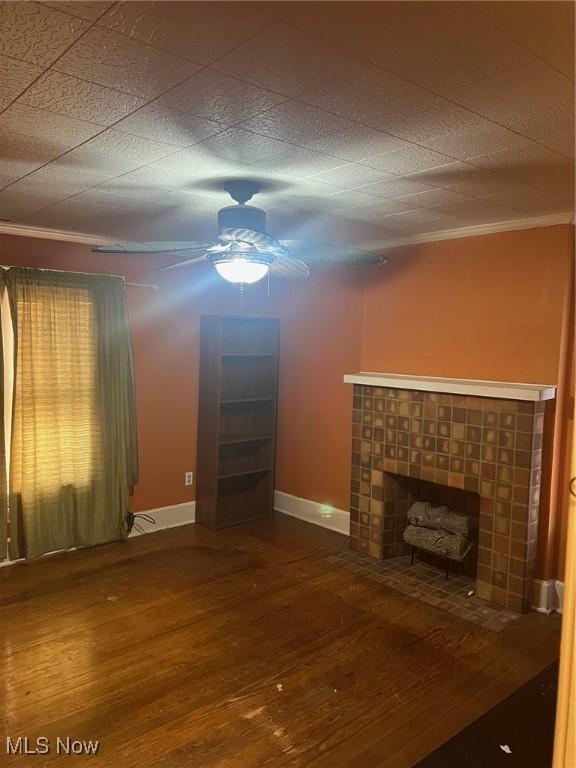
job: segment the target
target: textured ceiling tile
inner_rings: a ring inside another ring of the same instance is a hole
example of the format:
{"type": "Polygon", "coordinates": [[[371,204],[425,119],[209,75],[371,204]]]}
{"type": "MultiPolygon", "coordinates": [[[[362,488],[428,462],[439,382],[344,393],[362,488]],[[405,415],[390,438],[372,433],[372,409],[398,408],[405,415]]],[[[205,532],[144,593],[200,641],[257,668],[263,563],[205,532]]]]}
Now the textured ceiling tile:
{"type": "Polygon", "coordinates": [[[115,130],[182,147],[196,143],[223,130],[224,126],[215,122],[200,118],[172,109],[158,105],[152,104],[144,107],[121,121],[115,126],[115,130]]]}
{"type": "Polygon", "coordinates": [[[73,166],[63,159],[42,167],[16,183],[10,187],[10,191],[51,196],[55,199],[62,200],[101,183],[106,179],[105,173],[73,166]]]}
{"type": "Polygon", "coordinates": [[[234,51],[214,65],[218,69],[240,77],[249,82],[298,99],[359,122],[382,123],[389,112],[405,104],[428,98],[429,94],[416,86],[359,59],[338,48],[323,44],[317,35],[287,24],[279,24],[234,51]]]}
{"type": "Polygon", "coordinates": [[[474,182],[479,179],[484,179],[486,174],[484,170],[480,168],[474,167],[462,161],[459,161],[409,174],[409,179],[413,181],[420,182],[436,187],[443,187],[452,188],[459,184],[474,182]]]}
{"type": "Polygon", "coordinates": [[[318,37],[285,24],[280,23],[249,40],[215,63],[214,67],[218,70],[235,76],[256,86],[268,89],[292,97],[299,96],[304,88],[316,84],[329,82],[331,70],[338,53],[335,49],[323,47],[318,37]]]}
{"type": "Polygon", "coordinates": [[[573,208],[574,204],[574,196],[570,195],[563,197],[528,187],[518,187],[513,191],[497,194],[486,199],[490,202],[520,211],[533,214],[537,213],[560,212],[573,208]]]}
{"type": "Polygon", "coordinates": [[[11,101],[17,98],[36,78],[42,74],[43,69],[35,65],[16,60],[5,56],[0,55],[0,99],[6,102],[5,107],[11,101]]]}
{"type": "Polygon", "coordinates": [[[110,30],[97,26],[89,30],[84,37],[60,58],[53,68],[61,72],[143,98],[152,98],[198,71],[198,65],[184,59],[156,49],[139,42],[131,40],[110,30]]]}
{"type": "Polygon", "coordinates": [[[302,100],[356,121],[384,129],[389,113],[430,99],[430,93],[416,85],[367,63],[358,61],[351,57],[351,61],[346,61],[343,54],[332,63],[330,75],[321,83],[304,81],[304,87],[300,95],[302,100]]]}
{"type": "Polygon", "coordinates": [[[368,205],[354,207],[351,212],[353,217],[359,219],[376,220],[388,214],[401,213],[411,210],[415,207],[400,200],[382,199],[377,201],[373,202],[368,205]]]}
{"type": "Polygon", "coordinates": [[[18,221],[34,212],[50,205],[60,198],[49,195],[30,194],[13,190],[10,188],[0,193],[0,219],[6,219],[14,221],[18,221]]]}
{"type": "Polygon", "coordinates": [[[119,120],[145,103],[143,99],[70,76],[50,69],[24,94],[20,101],[25,104],[48,111],[107,126],[119,120]]]}
{"type": "Polygon", "coordinates": [[[450,190],[442,188],[436,188],[427,190],[414,194],[402,197],[402,202],[406,203],[410,203],[412,208],[437,208],[441,209],[456,205],[475,204],[475,200],[450,190]]]}
{"type": "Polygon", "coordinates": [[[453,132],[472,127],[483,122],[480,116],[469,110],[440,97],[434,97],[414,104],[410,103],[388,115],[380,125],[373,123],[377,127],[403,139],[420,143],[427,142],[436,137],[449,135],[453,132]]]}
{"type": "Polygon", "coordinates": [[[384,66],[391,61],[396,61],[401,53],[416,40],[423,41],[433,30],[443,32],[448,24],[455,25],[454,13],[449,20],[444,13],[444,4],[432,3],[383,3],[363,3],[361,7],[357,4],[343,3],[333,4],[328,15],[321,3],[302,3],[298,13],[294,15],[293,22],[301,29],[330,41],[347,50],[384,66]]]}
{"type": "Polygon", "coordinates": [[[483,218],[486,222],[515,218],[511,210],[505,206],[498,204],[488,200],[477,200],[462,196],[461,200],[437,206],[434,210],[448,215],[465,216],[475,216],[480,222],[483,218]]]}
{"type": "Polygon", "coordinates": [[[41,138],[54,139],[64,143],[80,143],[93,136],[102,130],[102,126],[73,118],[43,111],[21,103],[14,103],[0,115],[0,126],[14,130],[24,134],[41,138]]]}
{"type": "Polygon", "coordinates": [[[553,193],[565,194],[570,192],[574,185],[574,164],[570,159],[558,153],[537,144],[529,145],[476,158],[471,158],[469,162],[477,167],[486,169],[499,174],[516,183],[534,187],[553,193]]]}
{"type": "Polygon", "coordinates": [[[172,171],[159,165],[160,160],[129,172],[104,184],[103,188],[116,192],[119,184],[133,191],[129,194],[133,196],[138,188],[142,193],[146,190],[156,194],[163,189],[174,189],[193,181],[199,175],[191,169],[182,168],[180,172],[172,171]]]}
{"type": "Polygon", "coordinates": [[[256,133],[292,143],[299,144],[321,138],[351,127],[350,122],[313,107],[293,101],[287,101],[241,123],[241,127],[256,133]]]}
{"type": "Polygon", "coordinates": [[[2,2],[0,6],[0,53],[41,66],[48,66],[60,56],[89,26],[87,22],[33,2],[2,2]]]}
{"type": "Polygon", "coordinates": [[[376,201],[372,195],[366,194],[361,191],[349,189],[333,193],[320,198],[325,202],[334,210],[347,210],[354,207],[361,206],[374,205],[376,201]]]}
{"type": "Polygon", "coordinates": [[[74,200],[87,206],[92,205],[102,205],[134,210],[143,206],[144,201],[153,196],[149,189],[147,195],[140,197],[137,193],[131,194],[133,188],[126,184],[126,189],[119,186],[113,191],[102,185],[84,191],[74,197],[74,200]]]}
{"type": "Polygon", "coordinates": [[[392,177],[363,186],[358,190],[378,197],[391,198],[400,198],[429,190],[431,186],[406,178],[392,177]]]}
{"type": "Polygon", "coordinates": [[[570,77],[574,78],[574,47],[575,7],[573,2],[555,2],[549,0],[545,2],[470,2],[470,9],[491,22],[498,28],[570,77]]]}
{"type": "Polygon", "coordinates": [[[225,124],[232,125],[257,114],[283,101],[283,97],[215,71],[204,70],[187,81],[159,98],[159,103],[199,116],[225,124]]]}
{"type": "Polygon", "coordinates": [[[200,151],[196,146],[188,149],[181,150],[152,163],[147,167],[151,169],[158,168],[167,170],[181,179],[181,184],[185,184],[197,178],[204,178],[216,175],[222,175],[237,167],[236,161],[218,156],[212,155],[204,150],[200,151]]]}
{"type": "Polygon", "coordinates": [[[101,0],[75,0],[72,2],[65,2],[61,1],[49,2],[42,2],[43,5],[58,11],[64,12],[88,21],[95,21],[114,3],[101,0]]]}
{"type": "Polygon", "coordinates": [[[461,194],[479,198],[487,198],[493,195],[510,191],[517,187],[516,183],[503,175],[487,171],[483,172],[479,169],[474,169],[473,175],[469,176],[465,174],[458,176],[448,182],[445,187],[461,194]]]}
{"type": "Polygon", "coordinates": [[[124,173],[159,159],[174,152],[175,148],[170,145],[161,143],[119,132],[112,129],[108,129],[102,133],[66,155],[67,161],[74,165],[89,169],[99,170],[110,176],[124,173]]]}
{"type": "Polygon", "coordinates": [[[268,3],[204,2],[124,2],[116,5],[102,20],[102,24],[120,33],[203,64],[210,63],[255,34],[269,24],[282,13],[282,9],[268,3]]]}
{"type": "Polygon", "coordinates": [[[529,138],[538,139],[574,131],[574,87],[572,82],[541,61],[534,61],[503,74],[499,77],[457,90],[453,94],[452,98],[467,107],[529,138]]]}
{"type": "Polygon", "coordinates": [[[574,158],[575,154],[575,137],[573,133],[563,134],[563,135],[541,140],[541,143],[554,150],[568,157],[574,158]]]}
{"type": "Polygon", "coordinates": [[[232,160],[250,164],[284,151],[286,147],[286,143],[267,137],[258,135],[239,128],[231,128],[196,145],[197,150],[232,160]]]}
{"type": "Polygon", "coordinates": [[[446,27],[441,35],[432,32],[423,39],[415,40],[387,64],[395,73],[419,85],[450,98],[453,89],[489,78],[534,59],[534,55],[509,37],[482,20],[471,16],[469,24],[456,30],[446,27]]]}
{"type": "Polygon", "coordinates": [[[436,151],[448,154],[455,158],[464,160],[468,158],[482,154],[488,154],[508,149],[530,143],[530,140],[516,133],[487,120],[483,120],[479,124],[425,141],[423,145],[436,151]]]}
{"type": "Polygon", "coordinates": [[[27,217],[26,224],[34,226],[68,230],[74,232],[101,233],[104,239],[111,232],[110,225],[121,216],[121,211],[116,207],[91,204],[87,204],[74,198],[70,200],[65,200],[40,211],[34,213],[27,217]]]}
{"type": "Polygon", "coordinates": [[[373,156],[402,149],[406,149],[412,147],[409,143],[378,130],[362,125],[355,125],[353,127],[307,143],[307,147],[313,150],[326,153],[335,157],[350,161],[362,161],[373,156]]]}
{"type": "Polygon", "coordinates": [[[328,183],[338,187],[351,189],[384,179],[387,175],[383,171],[359,164],[350,163],[331,170],[322,172],[314,175],[314,178],[320,181],[328,183]]]}
{"type": "Polygon", "coordinates": [[[407,148],[396,152],[390,152],[372,157],[364,161],[366,164],[391,174],[404,175],[448,164],[454,161],[446,155],[415,145],[411,145],[407,148]]]}
{"type": "Polygon", "coordinates": [[[219,195],[214,194],[208,195],[205,191],[201,191],[193,189],[174,189],[158,198],[162,203],[182,212],[189,210],[205,211],[207,221],[212,222],[215,235],[217,226],[216,221],[216,213],[226,202],[225,193],[222,191],[219,195]]]}
{"type": "MultiPolygon", "coordinates": [[[[133,204],[155,198],[170,191],[178,186],[178,180],[171,178],[170,172],[165,170],[161,175],[157,169],[149,170],[148,166],[116,177],[99,185],[97,189],[91,189],[90,192],[95,202],[111,205],[115,198],[122,199],[126,198],[133,204]],[[110,197],[112,201],[107,203],[105,199],[106,195],[110,197]]],[[[83,199],[88,200],[85,195],[83,199]]]]}
{"type": "Polygon", "coordinates": [[[66,149],[56,141],[50,141],[23,134],[0,126],[0,145],[1,149],[0,160],[0,188],[13,182],[59,155],[66,149]]]}
{"type": "Polygon", "coordinates": [[[88,23],[79,19],[32,2],[6,2],[0,4],[0,53],[41,66],[47,67],[61,55],[88,27],[88,23]]]}
{"type": "Polygon", "coordinates": [[[0,197],[0,216],[22,216],[27,222],[130,239],[198,237],[201,229],[213,235],[216,210],[229,201],[221,186],[227,177],[256,176],[264,185],[256,202],[272,213],[269,222],[289,233],[358,242],[385,237],[387,232],[410,234],[565,210],[572,204],[573,102],[560,75],[533,56],[552,56],[555,66],[570,70],[566,44],[572,35],[534,4],[411,3],[268,4],[260,3],[119,3],[6,4],[12,24],[7,38],[0,30],[0,50],[11,41],[17,48],[0,59],[0,108],[21,97],[0,121],[2,152],[0,187],[12,184],[0,197]],[[104,11],[99,21],[70,51],[35,83],[41,67],[64,51],[59,37],[74,28],[78,35],[104,11]],[[194,62],[212,62],[213,69],[200,71],[194,62]],[[261,30],[277,16],[292,18],[261,30]],[[121,124],[99,136],[94,134],[119,120],[121,124]],[[545,147],[527,142],[526,135],[538,138],[545,147]],[[436,97],[421,86],[432,88],[447,98],[436,97]],[[154,105],[146,106],[142,100],[158,97],[154,105]],[[64,152],[63,158],[38,168],[64,152]],[[41,209],[46,201],[64,200],[41,209]],[[200,138],[200,144],[177,151],[200,138]]]}
{"type": "Polygon", "coordinates": [[[264,159],[255,164],[259,167],[265,168],[276,173],[284,173],[296,177],[308,176],[334,169],[342,165],[342,159],[309,150],[301,147],[289,145],[280,152],[264,159]]]}

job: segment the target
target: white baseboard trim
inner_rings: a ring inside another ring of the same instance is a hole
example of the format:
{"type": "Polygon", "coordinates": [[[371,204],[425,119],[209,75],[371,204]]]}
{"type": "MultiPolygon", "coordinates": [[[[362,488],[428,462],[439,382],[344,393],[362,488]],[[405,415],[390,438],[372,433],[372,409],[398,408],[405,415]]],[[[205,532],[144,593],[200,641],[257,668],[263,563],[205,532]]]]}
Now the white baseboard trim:
{"type": "Polygon", "coordinates": [[[532,608],[538,612],[549,614],[554,610],[555,579],[546,580],[534,579],[532,595],[532,608]]]}
{"type": "MultiPolygon", "coordinates": [[[[156,524],[152,524],[142,520],[137,520],[138,528],[134,528],[127,538],[153,533],[162,530],[189,524],[195,522],[195,513],[196,501],[191,501],[175,505],[141,511],[141,513],[149,515],[156,520],[156,524]]],[[[0,563],[0,568],[14,565],[18,563],[26,562],[25,558],[21,558],[16,560],[5,560],[0,563]]],[[[76,547],[60,551],[47,553],[41,557],[46,557],[63,552],[68,552],[77,551],[76,547]]]]}
{"type": "Polygon", "coordinates": [[[563,613],[564,586],[564,582],[557,579],[555,583],[556,601],[556,611],[561,614],[563,613]]]}
{"type": "Polygon", "coordinates": [[[542,613],[549,614],[555,611],[562,614],[562,608],[564,587],[564,583],[558,580],[554,579],[545,580],[535,579],[533,585],[533,603],[532,608],[537,611],[542,613]]]}
{"type": "Polygon", "coordinates": [[[348,512],[328,505],[302,498],[280,491],[275,491],[274,506],[276,511],[337,532],[348,536],[350,528],[350,517],[348,512]]]}
{"type": "Polygon", "coordinates": [[[141,511],[141,514],[151,515],[156,521],[156,525],[152,524],[137,518],[135,526],[129,536],[129,538],[145,534],[153,533],[162,530],[189,524],[195,522],[195,515],[196,501],[190,501],[174,505],[141,511]]]}

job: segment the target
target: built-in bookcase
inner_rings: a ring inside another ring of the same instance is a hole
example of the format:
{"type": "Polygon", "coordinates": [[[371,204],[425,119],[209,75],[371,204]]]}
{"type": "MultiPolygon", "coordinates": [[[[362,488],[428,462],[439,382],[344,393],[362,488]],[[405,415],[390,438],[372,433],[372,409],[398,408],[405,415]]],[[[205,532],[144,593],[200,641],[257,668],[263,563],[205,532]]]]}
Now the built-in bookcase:
{"type": "Polygon", "coordinates": [[[276,430],[279,320],[237,317],[203,316],[201,320],[196,517],[198,522],[211,528],[226,527],[270,515],[273,507],[276,430]]]}

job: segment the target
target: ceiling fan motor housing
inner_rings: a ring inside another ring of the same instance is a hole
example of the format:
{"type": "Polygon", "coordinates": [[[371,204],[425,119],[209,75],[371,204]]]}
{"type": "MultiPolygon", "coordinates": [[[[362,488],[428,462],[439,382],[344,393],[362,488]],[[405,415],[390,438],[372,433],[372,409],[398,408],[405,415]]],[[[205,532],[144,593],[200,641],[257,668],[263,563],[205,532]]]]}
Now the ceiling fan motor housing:
{"type": "Polygon", "coordinates": [[[266,213],[262,209],[252,206],[238,205],[226,207],[218,211],[218,232],[220,233],[225,229],[250,229],[254,231],[266,234],[266,213]]]}

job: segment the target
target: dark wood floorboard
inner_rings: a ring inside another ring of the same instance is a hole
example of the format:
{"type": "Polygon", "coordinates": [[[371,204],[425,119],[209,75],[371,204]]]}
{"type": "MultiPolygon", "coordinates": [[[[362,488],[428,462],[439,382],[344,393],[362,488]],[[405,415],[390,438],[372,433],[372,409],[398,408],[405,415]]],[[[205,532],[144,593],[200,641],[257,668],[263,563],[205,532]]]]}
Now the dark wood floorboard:
{"type": "Polygon", "coordinates": [[[100,740],[98,757],[74,757],[74,764],[92,764],[102,768],[282,768],[288,766],[323,768],[408,768],[558,658],[559,619],[530,614],[497,635],[326,562],[326,557],[344,547],[344,537],[281,515],[268,520],[218,532],[189,526],[0,570],[0,765],[55,766],[73,758],[54,755],[6,757],[5,736],[42,736],[100,740]]]}

